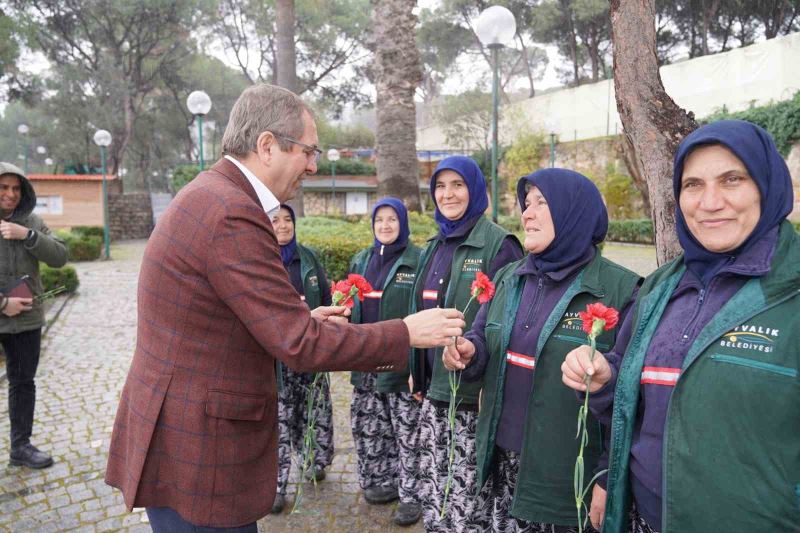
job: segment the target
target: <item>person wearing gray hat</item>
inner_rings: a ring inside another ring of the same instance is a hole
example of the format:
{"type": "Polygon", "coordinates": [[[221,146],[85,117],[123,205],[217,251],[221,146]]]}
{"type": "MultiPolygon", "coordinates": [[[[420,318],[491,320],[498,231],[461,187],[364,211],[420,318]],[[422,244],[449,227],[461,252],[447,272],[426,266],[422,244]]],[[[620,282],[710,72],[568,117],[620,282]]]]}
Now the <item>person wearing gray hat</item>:
{"type": "Polygon", "coordinates": [[[39,216],[33,213],[36,203],[36,196],[33,187],[21,169],[9,163],[0,162],[0,250],[0,292],[4,293],[0,301],[0,342],[5,353],[9,391],[10,443],[10,466],[26,466],[32,468],[45,468],[54,464],[51,456],[39,450],[29,442],[32,434],[36,393],[34,379],[39,361],[42,327],[44,323],[44,309],[35,296],[44,292],[38,270],[40,261],[52,267],[62,267],[68,259],[65,243],[53,235],[39,216]]]}

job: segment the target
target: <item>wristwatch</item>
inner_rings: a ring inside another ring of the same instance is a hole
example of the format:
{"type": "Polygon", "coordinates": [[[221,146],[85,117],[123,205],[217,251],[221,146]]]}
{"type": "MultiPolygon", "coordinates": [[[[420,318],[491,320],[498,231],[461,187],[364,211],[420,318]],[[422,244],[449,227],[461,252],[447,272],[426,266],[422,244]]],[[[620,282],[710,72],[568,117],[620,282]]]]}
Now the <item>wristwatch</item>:
{"type": "Polygon", "coordinates": [[[28,241],[32,240],[35,235],[35,231],[33,229],[29,229],[27,234],[25,240],[28,241]]]}

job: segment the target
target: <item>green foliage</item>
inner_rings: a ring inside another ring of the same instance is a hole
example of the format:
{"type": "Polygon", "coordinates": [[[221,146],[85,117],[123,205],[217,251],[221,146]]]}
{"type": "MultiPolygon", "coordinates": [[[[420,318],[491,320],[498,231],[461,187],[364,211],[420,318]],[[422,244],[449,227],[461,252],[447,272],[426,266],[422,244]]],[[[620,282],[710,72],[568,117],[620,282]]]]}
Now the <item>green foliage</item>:
{"type": "Polygon", "coordinates": [[[101,226],[75,226],[71,228],[71,232],[79,236],[94,236],[98,237],[103,238],[104,234],[104,228],[101,226]]]}
{"type": "Polygon", "coordinates": [[[609,229],[606,237],[606,241],[634,243],[649,244],[654,244],[654,237],[653,224],[650,219],[636,219],[632,220],[613,220],[609,221],[609,229]]]}
{"type": "MultiPolygon", "coordinates": [[[[336,164],[336,175],[376,175],[376,169],[375,165],[361,161],[357,159],[340,159],[336,164]]],[[[317,175],[331,175],[332,167],[332,163],[326,159],[322,159],[318,162],[317,169],[317,175]]]]}
{"type": "Polygon", "coordinates": [[[373,132],[366,126],[362,124],[350,125],[334,125],[327,121],[323,115],[318,114],[316,119],[319,141],[319,145],[323,147],[368,148],[374,147],[375,143],[375,137],[373,132]]]}
{"type": "Polygon", "coordinates": [[[642,214],[636,207],[636,200],[641,197],[630,176],[616,172],[612,167],[607,169],[605,182],[602,188],[602,192],[605,199],[609,217],[614,220],[632,219],[636,218],[642,214]]]}
{"type": "Polygon", "coordinates": [[[490,148],[490,139],[492,116],[492,99],[490,94],[475,89],[456,95],[443,96],[441,104],[434,109],[433,115],[437,123],[441,125],[448,145],[464,149],[479,148],[485,151],[490,148]]]}
{"type": "MultiPolygon", "coordinates": [[[[342,279],[346,273],[352,257],[359,251],[373,244],[373,236],[371,228],[371,216],[367,216],[342,218],[338,217],[314,216],[300,218],[297,222],[297,238],[299,243],[316,250],[330,280],[342,279]]],[[[421,246],[438,231],[438,227],[432,217],[413,212],[408,214],[412,242],[421,246]]]]}
{"type": "Polygon", "coordinates": [[[67,293],[75,292],[79,285],[79,280],[74,266],[68,265],[58,268],[52,268],[43,263],[40,263],[40,275],[44,292],[47,292],[63,286],[65,287],[67,293]]]}
{"type": "Polygon", "coordinates": [[[710,123],[726,119],[741,119],[759,125],[770,133],[775,140],[778,149],[784,157],[788,155],[794,143],[800,141],[800,90],[794,94],[792,99],[760,107],[756,107],[740,112],[730,113],[725,107],[705,119],[703,123],[710,123]]]}
{"type": "Polygon", "coordinates": [[[90,235],[85,235],[65,230],[56,230],[56,235],[64,241],[68,250],[68,256],[71,261],[92,261],[100,258],[102,252],[103,240],[102,236],[90,235]]]}
{"type": "Polygon", "coordinates": [[[509,190],[515,191],[518,178],[528,174],[538,169],[540,165],[540,161],[543,150],[546,145],[545,134],[542,132],[534,132],[527,129],[523,129],[518,134],[513,143],[505,152],[503,156],[503,160],[505,164],[505,174],[509,177],[508,182],[509,190]]]}
{"type": "Polygon", "coordinates": [[[199,166],[195,165],[179,165],[172,171],[171,181],[173,189],[176,193],[197,176],[200,171],[199,166]]]}

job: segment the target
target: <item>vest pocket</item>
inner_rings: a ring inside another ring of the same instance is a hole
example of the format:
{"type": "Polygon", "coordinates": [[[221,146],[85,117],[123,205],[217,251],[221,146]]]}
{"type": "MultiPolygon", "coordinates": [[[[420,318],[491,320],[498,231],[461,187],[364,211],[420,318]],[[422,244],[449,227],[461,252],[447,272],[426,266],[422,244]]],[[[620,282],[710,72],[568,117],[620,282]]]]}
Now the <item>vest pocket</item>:
{"type": "Polygon", "coordinates": [[[709,357],[715,362],[732,364],[760,370],[790,378],[797,378],[797,369],[772,364],[736,356],[721,354],[713,354],[709,357]]]}

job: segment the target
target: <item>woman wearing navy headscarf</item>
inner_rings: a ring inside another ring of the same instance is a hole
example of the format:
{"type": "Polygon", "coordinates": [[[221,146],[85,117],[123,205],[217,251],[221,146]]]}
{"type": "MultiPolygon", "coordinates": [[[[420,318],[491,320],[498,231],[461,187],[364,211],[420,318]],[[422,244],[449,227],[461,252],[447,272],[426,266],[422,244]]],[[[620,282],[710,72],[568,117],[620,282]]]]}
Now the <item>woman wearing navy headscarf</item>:
{"type": "MultiPolygon", "coordinates": [[[[284,507],[293,451],[304,454],[303,444],[307,423],[307,402],[315,374],[296,372],[276,361],[276,371],[279,386],[278,407],[279,440],[278,461],[278,484],[275,501],[272,508],[272,513],[280,513],[284,507]]],[[[315,253],[310,249],[297,243],[295,229],[295,214],[290,206],[282,204],[272,221],[284,266],[296,291],[311,309],[331,305],[331,296],[326,274],[315,253]]],[[[331,464],[334,452],[332,414],[332,406],[328,381],[320,378],[313,392],[316,412],[314,462],[312,469],[307,475],[310,479],[321,480],[325,477],[325,468],[331,464]]]]}
{"type": "MultiPolygon", "coordinates": [[[[416,481],[416,433],[420,408],[408,390],[408,369],[400,372],[370,373],[352,372],[351,382],[354,386],[351,408],[351,424],[357,456],[357,472],[367,503],[380,504],[401,499],[393,520],[400,525],[411,525],[420,519],[416,481]]],[[[400,199],[388,197],[377,201],[372,212],[374,245],[357,253],[351,261],[350,272],[362,275],[372,284],[373,291],[365,295],[364,302],[355,302],[350,322],[365,324],[407,316],[419,257],[420,249],[409,241],[410,233],[406,208],[400,199]]]]}
{"type": "Polygon", "coordinates": [[[786,218],[794,207],[790,174],[770,135],[758,126],[742,121],[722,121],[699,128],[684,139],[675,156],[673,187],[677,206],[677,232],[684,254],[647,277],[613,350],[590,364],[588,347],[571,352],[563,367],[565,384],[582,391],[584,374],[592,374],[590,406],[599,418],[612,421],[608,479],[596,489],[591,518],[607,532],[766,531],[796,531],[800,522],[800,388],[798,370],[800,363],[800,238],[786,218]]]}
{"type": "MultiPolygon", "coordinates": [[[[585,176],[567,169],[544,169],[519,179],[517,191],[528,256],[503,268],[495,278],[497,292],[494,298],[481,308],[469,332],[446,350],[442,359],[447,370],[462,370],[463,381],[484,380],[477,432],[478,495],[479,517],[490,516],[486,523],[473,523],[475,529],[503,533],[509,531],[545,531],[570,532],[578,529],[573,488],[574,463],[579,449],[574,431],[579,407],[572,392],[562,385],[560,366],[567,351],[587,341],[578,315],[589,303],[600,302],[625,312],[640,280],[639,276],[601,256],[596,246],[604,240],[608,225],[607,212],[598,188],[585,176]]],[[[602,449],[599,423],[591,416],[586,425],[593,436],[583,454],[587,472],[593,469],[602,449]]],[[[612,347],[616,335],[614,329],[600,334],[597,346],[612,347]]]]}
{"type": "MultiPolygon", "coordinates": [[[[420,259],[412,302],[412,311],[437,307],[455,308],[463,312],[470,295],[470,286],[479,270],[491,277],[502,267],[522,256],[520,244],[512,234],[484,217],[488,204],[485,180],[477,164],[469,157],[453,156],[442,160],[431,177],[430,190],[436,207],[435,216],[440,232],[430,240],[420,259]]],[[[473,511],[475,488],[475,426],[480,383],[463,383],[458,391],[454,472],[445,515],[440,519],[440,511],[448,474],[448,454],[450,446],[450,431],[447,413],[450,394],[448,371],[442,366],[441,349],[414,350],[410,363],[413,381],[412,392],[424,396],[419,432],[420,490],[426,531],[460,532],[468,523],[473,511]]],[[[479,309],[474,303],[465,314],[466,326],[470,325],[479,309]]]]}

